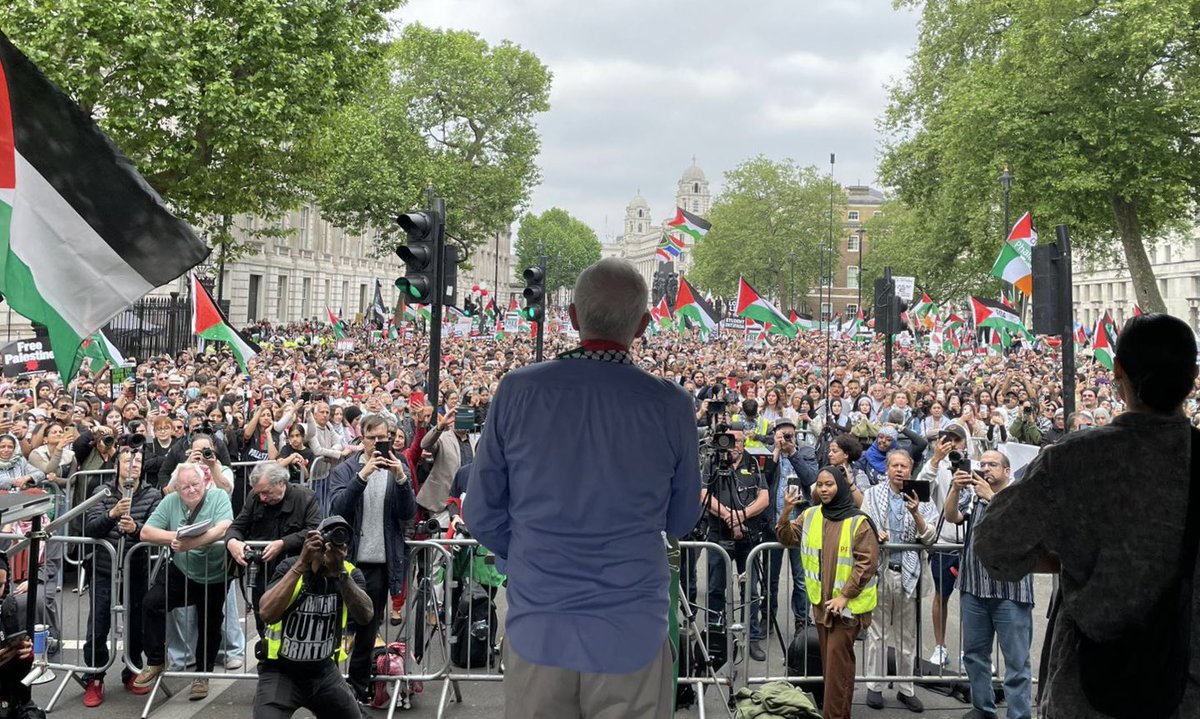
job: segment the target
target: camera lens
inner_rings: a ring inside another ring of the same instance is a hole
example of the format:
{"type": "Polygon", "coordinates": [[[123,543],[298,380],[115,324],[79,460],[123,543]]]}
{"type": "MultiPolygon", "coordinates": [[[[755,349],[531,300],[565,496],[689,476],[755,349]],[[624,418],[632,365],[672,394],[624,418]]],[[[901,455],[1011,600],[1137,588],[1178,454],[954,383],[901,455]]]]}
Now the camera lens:
{"type": "Polygon", "coordinates": [[[956,450],[953,450],[948,453],[948,458],[952,465],[961,463],[964,459],[964,455],[960,451],[956,450]]]}
{"type": "Polygon", "coordinates": [[[211,459],[214,457],[214,453],[212,449],[206,447],[201,450],[201,454],[204,459],[211,459]]]}
{"type": "Polygon", "coordinates": [[[112,446],[115,441],[114,437],[110,436],[106,436],[101,439],[101,443],[107,446],[112,446]]]}

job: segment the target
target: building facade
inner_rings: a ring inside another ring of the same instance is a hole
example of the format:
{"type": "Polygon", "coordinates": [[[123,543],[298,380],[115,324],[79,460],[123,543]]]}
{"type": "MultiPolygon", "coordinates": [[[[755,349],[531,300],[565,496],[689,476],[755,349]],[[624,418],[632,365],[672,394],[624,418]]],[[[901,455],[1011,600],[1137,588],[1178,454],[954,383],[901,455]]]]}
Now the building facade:
{"type": "MultiPolygon", "coordinates": [[[[665,223],[675,218],[675,210],[669,210],[664,219],[656,220],[649,204],[638,190],[625,210],[622,234],[613,241],[602,244],[601,257],[620,257],[629,261],[637,268],[649,285],[660,263],[657,250],[662,238],[665,223]]],[[[706,218],[711,209],[712,197],[709,183],[693,157],[693,163],[684,170],[677,184],[675,196],[676,206],[706,218]]],[[[679,259],[674,261],[676,271],[686,273],[690,265],[694,241],[691,236],[681,232],[674,232],[676,236],[684,241],[685,247],[679,259]]]]}
{"type": "MultiPolygon", "coordinates": [[[[375,281],[379,279],[385,307],[394,308],[400,298],[393,282],[404,273],[402,264],[392,251],[378,251],[377,232],[352,233],[323,220],[316,205],[307,204],[272,221],[246,215],[234,217],[234,238],[256,250],[255,254],[225,265],[222,297],[229,302],[229,320],[238,327],[265,319],[275,324],[312,320],[327,322],[326,308],[346,319],[355,319],[373,302],[375,281]],[[282,237],[264,237],[256,233],[264,229],[283,231],[282,237]]],[[[467,270],[460,261],[457,278],[459,305],[475,285],[492,292],[499,280],[502,296],[507,296],[514,285],[511,228],[506,228],[479,246],[468,260],[472,266],[467,270]]],[[[186,277],[156,290],[155,295],[187,291],[186,277]]],[[[197,271],[215,276],[217,258],[215,254],[197,271]]]]}
{"type": "MultiPolygon", "coordinates": [[[[1186,320],[1194,331],[1200,332],[1200,216],[1190,231],[1162,242],[1148,249],[1151,265],[1168,313],[1186,320]]],[[[1119,328],[1132,315],[1136,299],[1131,278],[1123,262],[1117,264],[1100,262],[1083,258],[1073,262],[1073,317],[1090,331],[1107,309],[1119,328]]]]}
{"type": "Polygon", "coordinates": [[[803,311],[823,320],[839,316],[844,319],[857,314],[861,295],[860,276],[864,261],[869,259],[870,240],[865,231],[865,223],[869,218],[883,214],[881,208],[885,200],[882,192],[869,186],[851,185],[843,189],[846,199],[846,206],[840,227],[835,227],[833,240],[835,254],[831,276],[823,276],[820,286],[812,289],[804,300],[803,311]]]}

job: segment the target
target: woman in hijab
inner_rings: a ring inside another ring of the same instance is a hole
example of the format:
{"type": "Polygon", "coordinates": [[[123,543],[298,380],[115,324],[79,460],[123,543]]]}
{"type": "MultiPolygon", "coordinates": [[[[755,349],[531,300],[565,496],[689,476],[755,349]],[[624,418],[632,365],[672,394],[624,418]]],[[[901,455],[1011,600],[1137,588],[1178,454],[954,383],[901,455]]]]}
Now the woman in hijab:
{"type": "Polygon", "coordinates": [[[790,520],[793,509],[802,501],[799,492],[790,487],[786,493],[776,530],[779,541],[786,546],[800,548],[806,588],[818,634],[824,670],[824,717],[830,719],[850,718],[856,667],[854,644],[859,634],[868,627],[876,601],[876,573],[879,561],[878,534],[870,519],[859,509],[852,497],[850,485],[841,466],[828,465],[819,471],[812,493],[820,503],[808,509],[795,521],[790,520]]]}

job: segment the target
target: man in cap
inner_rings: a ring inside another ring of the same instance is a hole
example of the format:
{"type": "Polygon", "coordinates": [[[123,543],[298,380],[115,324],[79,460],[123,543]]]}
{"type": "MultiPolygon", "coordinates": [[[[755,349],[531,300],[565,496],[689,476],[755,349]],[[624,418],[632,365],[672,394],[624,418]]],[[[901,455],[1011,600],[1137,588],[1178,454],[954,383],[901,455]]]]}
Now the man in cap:
{"type": "Polygon", "coordinates": [[[298,559],[294,557],[285,558],[275,571],[273,582],[262,598],[259,615],[267,630],[258,650],[261,660],[253,713],[256,719],[288,719],[300,708],[309,709],[316,717],[358,717],[359,711],[354,695],[338,668],[338,663],[346,658],[341,639],[349,616],[359,627],[369,624],[373,617],[372,603],[365,590],[363,573],[346,559],[352,531],[351,524],[337,515],[324,519],[317,530],[309,531],[298,559]]]}
{"type": "MultiPolygon", "coordinates": [[[[946,426],[939,434],[935,442],[930,460],[921,469],[917,479],[931,482],[933,503],[941,512],[951,488],[953,476],[952,453],[958,452],[953,458],[965,457],[968,439],[966,428],[955,422],[946,426]]],[[[945,644],[945,634],[948,617],[946,607],[955,587],[959,562],[959,554],[949,552],[931,552],[930,561],[935,591],[932,602],[932,612],[935,647],[930,660],[934,664],[945,665],[949,657],[945,644]]],[[[962,544],[965,533],[961,526],[945,521],[935,543],[962,544]]]]}

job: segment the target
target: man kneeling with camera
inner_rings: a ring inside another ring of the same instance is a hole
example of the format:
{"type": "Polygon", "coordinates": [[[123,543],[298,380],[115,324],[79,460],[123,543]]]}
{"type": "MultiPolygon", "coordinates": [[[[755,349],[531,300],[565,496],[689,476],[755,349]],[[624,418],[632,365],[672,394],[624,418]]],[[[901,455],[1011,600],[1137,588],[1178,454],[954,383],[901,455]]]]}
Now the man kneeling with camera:
{"type": "Polygon", "coordinates": [[[349,616],[360,626],[368,624],[374,616],[371,601],[365,591],[366,582],[361,571],[346,560],[352,528],[341,516],[331,516],[322,521],[318,530],[309,532],[298,560],[285,558],[276,570],[273,582],[262,598],[259,615],[266,628],[265,636],[258,645],[260,675],[254,702],[253,719],[289,719],[297,709],[306,708],[318,719],[343,719],[360,716],[353,692],[338,670],[338,663],[346,657],[341,642],[349,616]]]}

